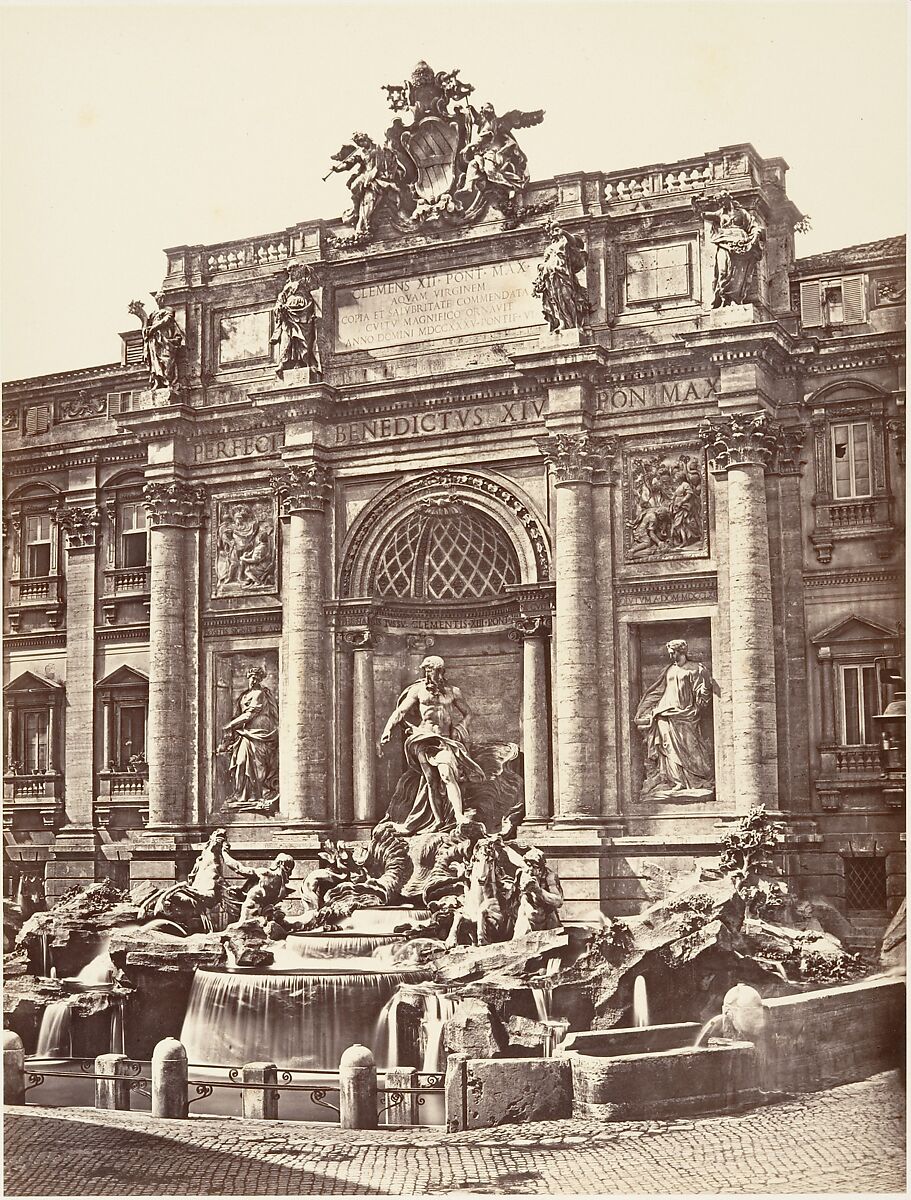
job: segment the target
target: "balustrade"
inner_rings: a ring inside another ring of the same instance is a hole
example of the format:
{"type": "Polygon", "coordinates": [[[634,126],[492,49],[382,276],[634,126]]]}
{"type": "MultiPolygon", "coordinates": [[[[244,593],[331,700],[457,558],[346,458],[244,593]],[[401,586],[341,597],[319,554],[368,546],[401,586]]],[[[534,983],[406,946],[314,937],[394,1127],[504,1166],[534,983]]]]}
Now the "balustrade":
{"type": "Polygon", "coordinates": [[[744,152],[731,155],[723,154],[706,159],[689,160],[633,174],[614,173],[609,176],[605,186],[605,199],[610,203],[630,202],[646,197],[676,194],[703,188],[720,181],[728,181],[739,176],[751,177],[750,161],[744,152]]]}
{"type": "Polygon", "coordinates": [[[210,274],[226,271],[237,270],[255,266],[284,261],[291,255],[288,240],[272,238],[256,242],[250,242],[223,247],[208,255],[206,261],[207,269],[210,274]]]}
{"type": "Polygon", "coordinates": [[[876,745],[865,745],[861,746],[839,747],[835,750],[836,771],[841,772],[851,772],[874,773],[878,776],[881,772],[881,763],[879,749],[876,745]]]}

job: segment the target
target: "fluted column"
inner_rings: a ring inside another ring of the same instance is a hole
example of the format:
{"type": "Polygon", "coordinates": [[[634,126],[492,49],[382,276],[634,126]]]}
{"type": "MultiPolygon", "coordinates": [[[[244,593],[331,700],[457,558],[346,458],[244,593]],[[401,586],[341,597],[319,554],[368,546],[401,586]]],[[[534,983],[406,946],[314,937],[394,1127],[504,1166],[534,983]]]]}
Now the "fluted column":
{"type": "Polygon", "coordinates": [[[149,826],[182,825],[193,821],[195,799],[191,794],[195,740],[197,696],[194,628],[198,579],[198,531],[202,520],[203,490],[178,479],[151,481],[144,486],[144,501],[150,524],[150,563],[149,702],[147,744],[149,771],[149,826]]]}
{"type": "Polygon", "coordinates": [[[782,442],[781,430],[762,413],[725,417],[699,426],[714,471],[727,474],[728,507],[730,671],[733,752],[733,796],[737,811],[744,812],[757,805],[776,810],[779,803],[778,782],[777,711],[773,613],[770,571],[768,519],[765,489],[765,473],[782,442]]]}
{"type": "MultiPolygon", "coordinates": [[[[65,808],[69,826],[88,829],[93,826],[94,758],[94,645],[96,554],[100,516],[98,508],[91,506],[63,508],[58,515],[58,522],[65,535],[67,566],[66,716],[64,734],[66,779],[65,808]]],[[[48,767],[53,765],[52,730],[48,730],[48,767]]]]}
{"type": "Polygon", "coordinates": [[[508,635],[513,640],[521,640],[523,644],[523,700],[522,719],[524,774],[525,820],[533,822],[547,821],[550,817],[550,729],[548,713],[547,665],[548,659],[548,636],[551,630],[551,620],[545,617],[520,618],[508,635]]]}
{"type": "Polygon", "coordinates": [[[328,640],[325,611],[328,562],[325,508],[331,491],[327,470],[319,463],[292,464],[273,475],[272,484],[277,493],[287,522],[288,585],[283,598],[283,618],[286,648],[284,702],[280,717],[280,803],[282,815],[290,822],[324,824],[329,815],[329,724],[332,702],[328,663],[328,640]]]}
{"type": "Polygon", "coordinates": [[[555,670],[554,691],[557,709],[557,751],[559,762],[558,816],[564,821],[597,821],[600,815],[600,740],[595,551],[593,524],[592,479],[594,471],[602,469],[613,450],[613,441],[582,432],[547,435],[535,440],[553,470],[556,513],[554,548],[556,612],[555,617],[555,670]]]}

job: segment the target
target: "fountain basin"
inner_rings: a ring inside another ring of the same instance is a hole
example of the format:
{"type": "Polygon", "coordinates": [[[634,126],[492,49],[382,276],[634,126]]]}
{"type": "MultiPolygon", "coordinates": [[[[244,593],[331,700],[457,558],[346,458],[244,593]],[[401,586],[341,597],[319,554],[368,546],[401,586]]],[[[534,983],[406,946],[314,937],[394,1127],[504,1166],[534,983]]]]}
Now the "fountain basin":
{"type": "Polygon", "coordinates": [[[696,1047],[692,1044],[700,1029],[697,1023],[677,1024],[572,1035],[556,1053],[569,1061],[572,1072],[575,1115],[610,1120],[650,1120],[696,1113],[736,1111],[761,1102],[758,1056],[753,1043],[712,1039],[707,1045],[696,1047]]]}

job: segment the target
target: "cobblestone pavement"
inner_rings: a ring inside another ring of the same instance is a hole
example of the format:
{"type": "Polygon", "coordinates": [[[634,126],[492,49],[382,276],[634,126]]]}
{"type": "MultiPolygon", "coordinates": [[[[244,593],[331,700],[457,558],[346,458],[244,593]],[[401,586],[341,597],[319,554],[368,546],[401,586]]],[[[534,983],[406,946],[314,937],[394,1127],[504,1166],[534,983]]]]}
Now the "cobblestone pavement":
{"type": "Polygon", "coordinates": [[[199,1117],[174,1123],[132,1113],[97,1113],[91,1109],[5,1108],[5,1192],[9,1195],[179,1195],[480,1194],[709,1193],[904,1192],[904,1089],[895,1072],[823,1092],[805,1095],[739,1115],[643,1123],[613,1123],[567,1120],[446,1135],[435,1129],[344,1131],[330,1125],[199,1117]]]}

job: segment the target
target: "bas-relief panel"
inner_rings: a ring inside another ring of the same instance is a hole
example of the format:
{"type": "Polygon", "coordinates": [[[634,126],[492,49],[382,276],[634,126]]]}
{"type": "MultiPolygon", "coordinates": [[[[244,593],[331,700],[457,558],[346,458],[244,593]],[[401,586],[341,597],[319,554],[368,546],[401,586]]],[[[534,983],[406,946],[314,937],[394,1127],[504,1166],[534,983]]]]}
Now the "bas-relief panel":
{"type": "Polygon", "coordinates": [[[212,779],[209,819],[223,818],[242,813],[274,814],[278,807],[279,732],[279,678],[278,651],[274,649],[221,652],[214,657],[214,691],[212,707],[211,747],[212,779]]]}
{"type": "Polygon", "coordinates": [[[218,362],[220,366],[241,366],[248,363],[269,360],[272,354],[270,343],[271,327],[271,312],[267,309],[221,317],[217,324],[218,362]]]}
{"type": "Polygon", "coordinates": [[[215,499],[215,535],[212,550],[212,595],[218,597],[246,595],[252,593],[275,593],[277,589],[278,559],[276,532],[276,507],[273,497],[253,497],[232,496],[215,499]]]}
{"type": "Polygon", "coordinates": [[[623,472],[624,484],[624,560],[628,563],[709,557],[706,471],[704,451],[692,443],[631,450],[624,454],[623,472]]]}

